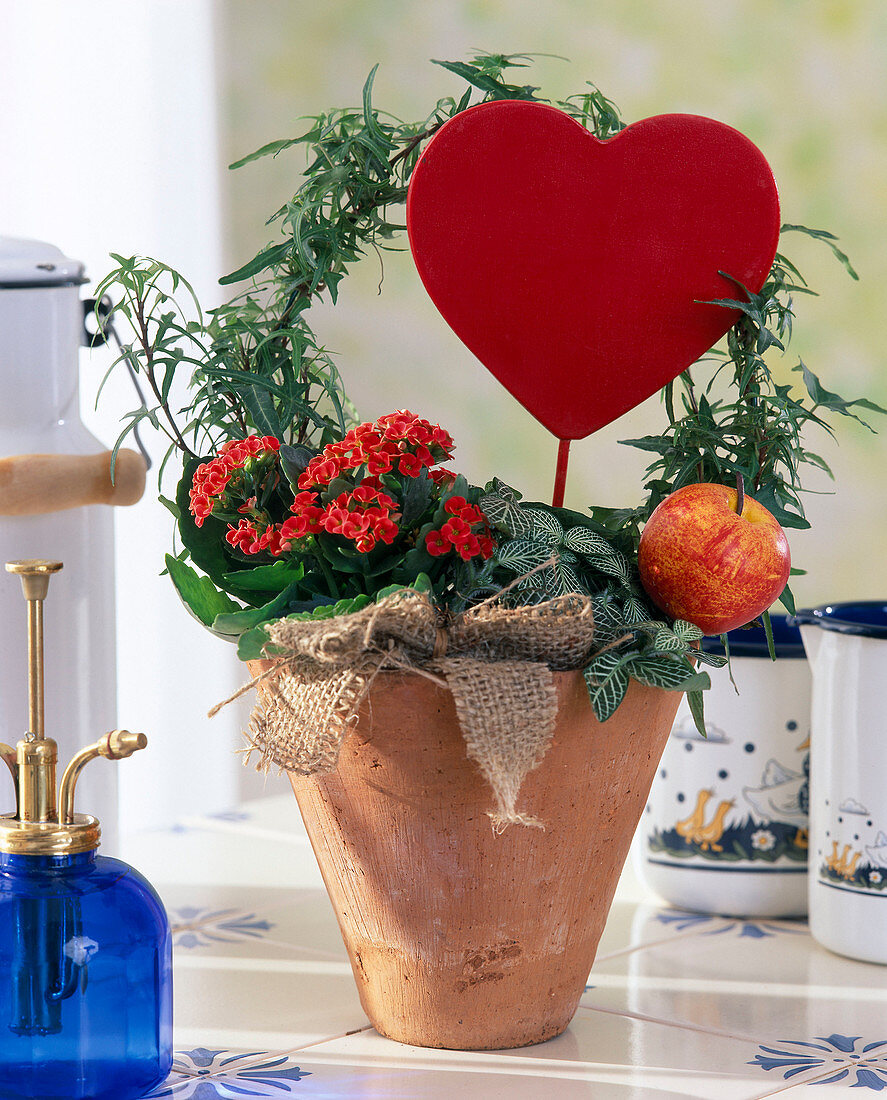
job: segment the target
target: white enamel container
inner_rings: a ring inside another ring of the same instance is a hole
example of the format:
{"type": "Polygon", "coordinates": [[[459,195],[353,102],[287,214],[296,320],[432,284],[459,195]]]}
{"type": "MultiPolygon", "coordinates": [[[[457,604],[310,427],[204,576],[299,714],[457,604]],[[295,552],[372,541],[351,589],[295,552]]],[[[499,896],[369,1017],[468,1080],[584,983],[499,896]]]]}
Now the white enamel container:
{"type": "MultiPolygon", "coordinates": [[[[728,668],[710,668],[712,687],[704,696],[706,739],[699,734],[685,702],[681,706],[655,779],[634,847],[636,870],[650,888],[677,908],[736,917],[767,918],[804,916],[807,904],[807,878],[810,673],[798,631],[782,617],[773,616],[777,660],[770,660],[763,628],[730,633],[732,683],[728,668]]],[[[706,646],[719,651],[717,639],[706,639],[706,646]]]]}
{"type": "Polygon", "coordinates": [[[797,614],[813,674],[812,754],[810,800],[810,868],[809,899],[811,933],[823,946],[837,953],[868,962],[887,964],[887,604],[880,602],[831,604],[797,614]]]}
{"type": "MultiPolygon", "coordinates": [[[[16,743],[28,726],[26,618],[22,613],[21,585],[1,570],[5,561],[29,558],[61,560],[65,567],[54,582],[52,599],[46,610],[45,635],[47,697],[45,703],[46,733],[58,742],[60,760],[66,762],[78,749],[117,725],[113,513],[107,505],[95,505],[33,515],[0,515],[0,740],[16,743]]],[[[37,454],[66,455],[94,454],[106,448],[85,429],[79,417],[79,351],[84,333],[81,288],[84,266],[46,243],[0,237],[0,457],[37,454]]],[[[114,852],[118,814],[116,769],[111,764],[86,771],[79,791],[81,803],[102,821],[104,848],[114,852]]],[[[0,795],[0,808],[9,809],[10,797],[0,795]]]]}

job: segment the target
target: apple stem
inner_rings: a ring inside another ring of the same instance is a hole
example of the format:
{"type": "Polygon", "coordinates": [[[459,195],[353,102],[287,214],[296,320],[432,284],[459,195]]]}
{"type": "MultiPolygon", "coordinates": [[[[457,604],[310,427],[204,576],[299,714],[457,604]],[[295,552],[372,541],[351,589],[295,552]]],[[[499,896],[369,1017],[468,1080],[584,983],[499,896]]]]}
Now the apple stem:
{"type": "Polygon", "coordinates": [[[739,516],[741,516],[744,508],[745,496],[744,479],[741,472],[736,475],[737,498],[736,505],[736,511],[739,516]]]}
{"type": "Polygon", "coordinates": [[[563,507],[570,443],[570,439],[560,439],[559,444],[552,503],[553,507],[563,507]]]}

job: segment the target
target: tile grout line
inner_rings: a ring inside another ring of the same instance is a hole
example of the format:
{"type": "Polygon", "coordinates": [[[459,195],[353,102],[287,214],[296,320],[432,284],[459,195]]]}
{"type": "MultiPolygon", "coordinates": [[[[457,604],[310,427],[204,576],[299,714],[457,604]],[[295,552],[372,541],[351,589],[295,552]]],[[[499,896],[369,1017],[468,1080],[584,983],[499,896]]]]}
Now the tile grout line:
{"type": "MultiPolygon", "coordinates": [[[[253,942],[284,949],[288,952],[301,952],[312,956],[310,961],[349,962],[344,947],[341,954],[265,937],[257,937],[253,942]]],[[[219,953],[213,954],[208,952],[202,955],[196,954],[204,948],[216,947],[218,943],[202,945],[198,947],[182,947],[174,944],[174,949],[179,953],[179,957],[185,957],[201,959],[262,958],[266,957],[250,952],[229,955],[219,953]]],[[[252,941],[216,941],[238,946],[252,945],[252,941]]]]}
{"type": "MultiPolygon", "coordinates": [[[[303,1050],[322,1044],[365,1032],[373,1029],[370,1023],[363,1026],[330,1036],[319,1039],[291,1048],[255,1052],[253,1056],[243,1062],[238,1066],[238,1070],[249,1069],[262,1064],[263,1060],[269,1057],[274,1058],[284,1057],[289,1058],[303,1050]]],[[[224,1077],[229,1071],[220,1067],[218,1071],[202,1076],[200,1080],[210,1080],[224,1077]]],[[[171,1073],[178,1072],[173,1069],[171,1073]]]]}
{"type": "Polygon", "coordinates": [[[797,1079],[779,1086],[771,1091],[751,1097],[750,1100],[768,1100],[768,1098],[784,1093],[798,1087],[804,1087],[810,1084],[815,1084],[827,1078],[835,1072],[834,1066],[825,1071],[818,1073],[814,1076],[797,1079]]]}
{"type": "Polygon", "coordinates": [[[749,1036],[736,1034],[707,1027],[689,1022],[678,1022],[644,1014],[596,1006],[585,1005],[580,1002],[578,1008],[588,1012],[600,1012],[609,1015],[623,1017],[639,1021],[659,1024],[663,1026],[692,1031],[760,1046],[760,1041],[749,1036]]]}
{"type": "Polygon", "coordinates": [[[245,839],[256,838],[275,841],[291,846],[310,849],[310,842],[307,836],[290,830],[278,830],[258,825],[251,825],[246,822],[233,822],[197,817],[199,818],[182,818],[179,824],[186,830],[198,832],[221,833],[240,836],[245,839]]]}
{"type": "Polygon", "coordinates": [[[595,964],[624,956],[650,948],[662,946],[680,940],[711,934],[702,928],[689,931],[675,933],[670,936],[640,944],[633,945],[595,957],[595,964]]]}

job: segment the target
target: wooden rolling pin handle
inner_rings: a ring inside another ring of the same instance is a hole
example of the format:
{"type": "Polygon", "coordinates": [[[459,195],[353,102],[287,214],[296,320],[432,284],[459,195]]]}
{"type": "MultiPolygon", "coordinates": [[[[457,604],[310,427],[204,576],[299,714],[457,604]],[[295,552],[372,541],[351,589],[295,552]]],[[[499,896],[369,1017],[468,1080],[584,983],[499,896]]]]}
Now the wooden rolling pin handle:
{"type": "Polygon", "coordinates": [[[136,503],[143,496],[146,479],[146,465],[141,455],[133,450],[122,449],[117,453],[113,483],[110,474],[111,451],[90,455],[17,455],[0,459],[0,515],[17,516],[43,514],[96,504],[127,506],[136,503]]]}

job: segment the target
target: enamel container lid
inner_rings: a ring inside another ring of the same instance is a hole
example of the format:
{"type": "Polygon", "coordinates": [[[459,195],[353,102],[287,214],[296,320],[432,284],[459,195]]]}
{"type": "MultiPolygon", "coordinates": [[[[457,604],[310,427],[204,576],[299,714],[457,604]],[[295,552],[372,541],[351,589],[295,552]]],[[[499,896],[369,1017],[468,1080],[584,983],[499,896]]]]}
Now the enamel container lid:
{"type": "Polygon", "coordinates": [[[0,290],[33,287],[53,287],[79,285],[86,282],[84,272],[85,266],[82,262],[68,257],[56,246],[40,241],[0,236],[0,290]]]}

